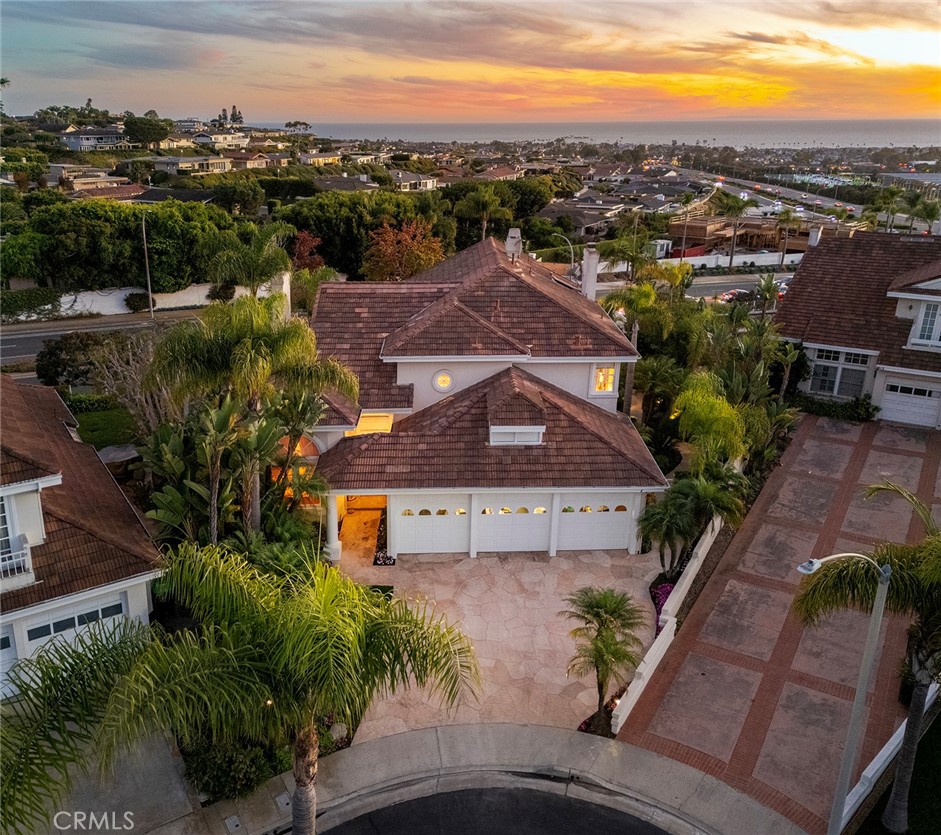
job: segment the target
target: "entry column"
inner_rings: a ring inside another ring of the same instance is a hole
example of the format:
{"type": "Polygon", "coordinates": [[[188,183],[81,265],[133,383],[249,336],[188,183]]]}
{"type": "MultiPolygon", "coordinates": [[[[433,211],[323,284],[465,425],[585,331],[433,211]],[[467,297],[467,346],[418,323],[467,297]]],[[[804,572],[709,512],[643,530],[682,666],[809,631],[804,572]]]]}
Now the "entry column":
{"type": "Polygon", "coordinates": [[[327,557],[331,562],[336,563],[340,560],[342,549],[342,545],[339,538],[338,497],[334,494],[328,494],[326,498],[327,514],[326,526],[327,528],[327,557]]]}

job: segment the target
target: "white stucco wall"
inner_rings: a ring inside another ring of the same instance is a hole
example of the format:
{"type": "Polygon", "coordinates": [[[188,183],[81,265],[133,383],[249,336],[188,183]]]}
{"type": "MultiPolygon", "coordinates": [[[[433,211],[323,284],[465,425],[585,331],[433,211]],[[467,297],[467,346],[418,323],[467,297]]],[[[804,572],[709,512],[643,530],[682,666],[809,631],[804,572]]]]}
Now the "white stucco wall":
{"type": "MultiPolygon", "coordinates": [[[[431,362],[401,362],[397,364],[397,382],[401,385],[412,384],[414,388],[413,408],[417,411],[504,370],[515,363],[508,361],[479,361],[475,362],[442,360],[431,362]],[[432,382],[436,374],[444,369],[450,372],[455,384],[449,392],[440,392],[435,389],[432,382]]],[[[596,405],[609,411],[617,411],[617,391],[609,395],[595,396],[592,392],[594,362],[562,362],[554,358],[545,362],[534,360],[520,361],[514,364],[525,371],[596,405]]],[[[614,362],[616,379],[620,372],[620,365],[614,362]]]]}

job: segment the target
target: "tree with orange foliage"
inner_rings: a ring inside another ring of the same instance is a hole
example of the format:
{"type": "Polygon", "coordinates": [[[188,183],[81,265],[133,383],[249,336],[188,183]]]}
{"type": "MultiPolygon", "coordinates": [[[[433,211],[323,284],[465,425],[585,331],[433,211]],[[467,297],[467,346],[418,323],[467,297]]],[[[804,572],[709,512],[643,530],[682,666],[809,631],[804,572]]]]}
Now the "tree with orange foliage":
{"type": "Polygon", "coordinates": [[[402,281],[445,260],[441,240],[431,235],[431,223],[418,219],[403,222],[401,228],[393,228],[386,223],[379,229],[369,233],[372,243],[364,258],[363,273],[369,281],[402,281]]]}

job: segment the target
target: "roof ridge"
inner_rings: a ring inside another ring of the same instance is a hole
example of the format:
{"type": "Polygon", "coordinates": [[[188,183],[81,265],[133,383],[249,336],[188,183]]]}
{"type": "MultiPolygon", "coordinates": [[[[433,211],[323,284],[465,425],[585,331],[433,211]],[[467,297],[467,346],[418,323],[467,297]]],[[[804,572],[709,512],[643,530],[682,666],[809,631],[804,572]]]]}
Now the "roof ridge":
{"type": "Polygon", "coordinates": [[[61,466],[58,470],[50,468],[49,462],[42,462],[36,459],[31,456],[13,449],[5,444],[0,444],[0,448],[7,454],[23,462],[47,471],[51,475],[62,473],[61,466]]]}
{"type": "MultiPolygon", "coordinates": [[[[82,531],[91,537],[145,562],[152,563],[143,553],[136,549],[129,548],[125,542],[116,537],[112,538],[110,533],[104,534],[100,531],[89,526],[85,520],[56,508],[49,507],[47,502],[43,507],[43,513],[47,513],[65,523],[82,531]]],[[[150,542],[150,535],[135,512],[131,508],[136,520],[148,542],[150,542]]]]}

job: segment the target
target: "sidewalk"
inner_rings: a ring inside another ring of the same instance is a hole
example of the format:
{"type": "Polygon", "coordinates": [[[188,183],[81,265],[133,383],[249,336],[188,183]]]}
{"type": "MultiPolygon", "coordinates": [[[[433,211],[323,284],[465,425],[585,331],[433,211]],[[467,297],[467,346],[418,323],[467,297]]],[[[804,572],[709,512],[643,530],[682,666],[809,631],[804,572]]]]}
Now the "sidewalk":
{"type": "MultiPolygon", "coordinates": [[[[113,330],[145,327],[151,324],[150,313],[146,312],[99,316],[76,317],[42,321],[24,322],[2,325],[2,333],[7,334],[19,333],[42,334],[56,334],[77,331],[113,330]]],[[[154,312],[154,322],[171,322],[191,318],[197,318],[201,308],[180,310],[158,310],[154,312]]]]}
{"type": "MultiPolygon", "coordinates": [[[[789,818],[811,834],[825,831],[844,745],[869,615],[850,610],[836,612],[814,628],[802,626],[791,606],[798,582],[797,563],[834,553],[869,551],[877,541],[912,542],[919,536],[919,523],[904,500],[886,493],[865,500],[864,488],[887,477],[911,490],[929,504],[940,502],[941,432],[874,422],[859,425],[808,416],[683,624],[654,677],[617,737],[710,774],[789,818]]],[[[898,669],[905,652],[907,620],[888,613],[884,620],[877,666],[869,694],[866,732],[853,781],[905,718],[906,711],[898,701],[898,669]]]]}

